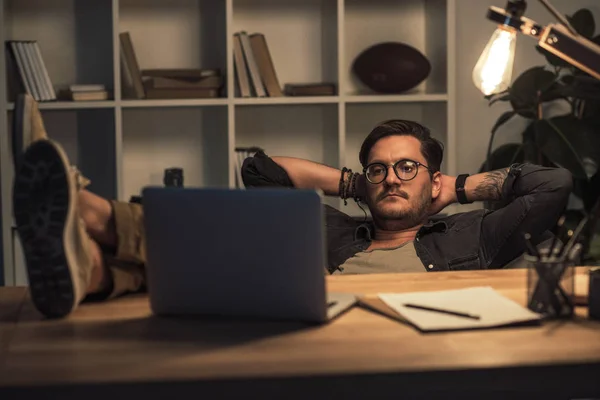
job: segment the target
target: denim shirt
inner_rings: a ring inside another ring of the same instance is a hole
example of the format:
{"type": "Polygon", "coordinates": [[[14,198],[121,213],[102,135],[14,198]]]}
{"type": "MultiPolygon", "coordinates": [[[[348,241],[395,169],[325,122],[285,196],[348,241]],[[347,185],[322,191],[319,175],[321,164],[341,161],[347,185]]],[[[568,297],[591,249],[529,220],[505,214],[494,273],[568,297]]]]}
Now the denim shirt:
{"type": "MultiPolygon", "coordinates": [[[[441,217],[433,217],[417,231],[414,243],[416,252],[427,271],[469,270],[501,268],[526,251],[524,233],[530,233],[535,244],[548,238],[548,230],[552,228],[565,208],[572,188],[572,176],[567,170],[560,168],[550,168],[529,164],[516,164],[511,167],[502,189],[503,207],[494,211],[478,210],[441,217]]],[[[374,230],[371,222],[360,222],[335,208],[325,205],[325,222],[327,243],[328,269],[330,273],[336,271],[346,260],[369,247],[374,230]]],[[[293,184],[285,171],[265,154],[260,152],[253,157],[246,159],[242,168],[242,177],[246,187],[280,186],[293,188],[293,184]]]]}

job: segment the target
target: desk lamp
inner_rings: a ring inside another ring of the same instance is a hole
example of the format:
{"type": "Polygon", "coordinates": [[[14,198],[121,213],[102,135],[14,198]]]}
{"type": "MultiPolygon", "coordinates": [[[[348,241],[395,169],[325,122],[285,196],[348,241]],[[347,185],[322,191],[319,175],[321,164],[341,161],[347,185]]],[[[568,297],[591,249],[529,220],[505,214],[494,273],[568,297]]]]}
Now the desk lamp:
{"type": "Polygon", "coordinates": [[[508,89],[511,82],[517,32],[520,32],[537,40],[540,47],[579,69],[600,80],[600,46],[577,33],[566,18],[562,15],[546,0],[539,0],[546,9],[558,19],[559,23],[542,26],[524,16],[527,5],[525,0],[508,0],[505,9],[493,6],[488,9],[487,19],[499,24],[479,59],[473,71],[473,80],[477,88],[485,95],[490,95],[502,92],[508,89]]]}

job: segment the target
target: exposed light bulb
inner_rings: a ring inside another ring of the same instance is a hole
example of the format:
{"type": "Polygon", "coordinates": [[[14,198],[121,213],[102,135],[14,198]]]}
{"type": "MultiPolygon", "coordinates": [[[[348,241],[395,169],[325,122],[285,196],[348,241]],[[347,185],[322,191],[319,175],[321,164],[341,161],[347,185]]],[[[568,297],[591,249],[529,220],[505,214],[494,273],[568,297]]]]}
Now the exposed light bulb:
{"type": "Polygon", "coordinates": [[[500,26],[493,34],[478,61],[473,71],[473,80],[476,87],[485,95],[489,95],[501,92],[509,88],[512,77],[512,73],[514,60],[516,39],[516,30],[509,27],[500,26]]]}

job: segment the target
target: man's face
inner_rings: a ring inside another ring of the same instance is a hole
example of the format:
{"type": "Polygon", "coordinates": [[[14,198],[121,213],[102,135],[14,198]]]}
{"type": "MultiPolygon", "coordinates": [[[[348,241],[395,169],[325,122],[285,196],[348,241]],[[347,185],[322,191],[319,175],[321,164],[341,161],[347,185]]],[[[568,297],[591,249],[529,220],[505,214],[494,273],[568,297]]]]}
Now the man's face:
{"type": "Polygon", "coordinates": [[[387,168],[387,175],[384,181],[378,184],[366,183],[366,201],[377,225],[382,229],[404,229],[413,227],[423,222],[426,217],[433,196],[437,196],[437,191],[433,194],[431,177],[427,169],[423,166],[419,166],[416,176],[412,180],[402,181],[396,175],[391,165],[400,160],[407,159],[429,166],[420,150],[421,146],[420,141],[412,136],[398,135],[391,135],[383,138],[376,142],[370,152],[367,164],[376,162],[385,164],[387,168]]]}

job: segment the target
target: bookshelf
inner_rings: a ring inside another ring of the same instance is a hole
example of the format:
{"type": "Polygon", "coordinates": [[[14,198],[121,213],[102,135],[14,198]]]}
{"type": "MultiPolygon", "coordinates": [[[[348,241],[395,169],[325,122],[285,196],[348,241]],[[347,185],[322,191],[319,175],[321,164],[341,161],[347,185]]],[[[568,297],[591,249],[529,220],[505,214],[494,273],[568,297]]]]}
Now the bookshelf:
{"type": "MultiPolygon", "coordinates": [[[[170,167],[183,167],[185,186],[235,187],[235,146],[261,146],[268,154],[301,157],[338,167],[347,166],[359,171],[358,152],[361,141],[377,122],[392,118],[408,118],[424,123],[446,144],[444,172],[456,174],[454,75],[455,0],[212,0],[0,0],[1,40],[29,39],[38,41],[54,87],[76,83],[102,83],[115,95],[108,101],[78,102],[49,102],[40,104],[49,134],[63,144],[70,158],[92,181],[91,190],[103,196],[125,200],[139,193],[144,185],[161,185],[163,170],[170,167]],[[140,68],[221,68],[226,79],[225,97],[213,99],[132,100],[122,95],[119,32],[130,31],[140,68]],[[264,33],[281,84],[328,81],[338,84],[338,96],[242,98],[236,92],[233,55],[233,34],[241,30],[264,33]],[[383,41],[400,41],[411,45],[426,55],[432,64],[430,78],[409,93],[393,95],[371,93],[353,77],[350,67],[354,58],[368,46],[383,41]]],[[[9,136],[14,101],[4,89],[0,95],[0,172],[2,191],[3,280],[7,284],[19,283],[23,276],[12,226],[11,185],[13,172],[9,136]]],[[[0,79],[6,80],[6,59],[4,53],[0,57],[0,79]]],[[[350,205],[343,211],[362,216],[362,211],[350,205]]],[[[329,204],[343,207],[338,199],[328,199],[329,204]]]]}

